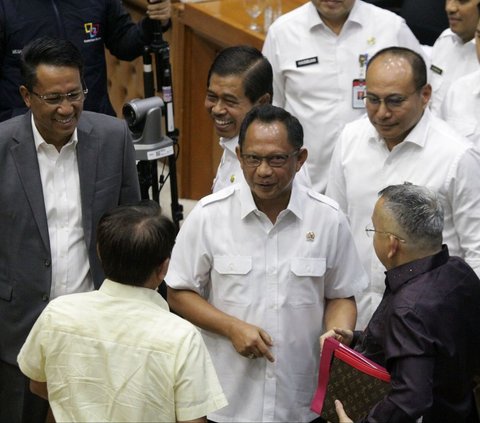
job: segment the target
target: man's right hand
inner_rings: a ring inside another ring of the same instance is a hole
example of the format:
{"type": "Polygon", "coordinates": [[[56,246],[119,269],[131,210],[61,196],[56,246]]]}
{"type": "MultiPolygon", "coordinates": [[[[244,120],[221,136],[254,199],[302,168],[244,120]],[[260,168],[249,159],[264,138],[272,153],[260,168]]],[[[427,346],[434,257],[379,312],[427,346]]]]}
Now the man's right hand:
{"type": "Polygon", "coordinates": [[[255,359],[253,358],[264,357],[271,362],[274,362],[274,357],[269,348],[273,346],[273,340],[267,332],[258,327],[236,319],[232,324],[228,333],[228,336],[234,347],[238,353],[245,357],[255,359]]]}

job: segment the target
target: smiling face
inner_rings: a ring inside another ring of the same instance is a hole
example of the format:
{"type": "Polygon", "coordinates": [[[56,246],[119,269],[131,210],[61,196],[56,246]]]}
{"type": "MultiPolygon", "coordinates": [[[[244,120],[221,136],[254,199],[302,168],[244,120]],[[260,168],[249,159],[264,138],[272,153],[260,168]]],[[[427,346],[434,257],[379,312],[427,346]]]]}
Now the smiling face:
{"type": "Polygon", "coordinates": [[[477,7],[479,0],[446,0],[445,8],[449,22],[450,29],[461,38],[464,42],[468,42],[474,37],[479,15],[477,7]]]}
{"type": "Polygon", "coordinates": [[[240,154],[245,154],[263,157],[268,156],[290,154],[294,152],[295,148],[288,140],[287,130],[284,124],[278,121],[266,123],[256,120],[251,123],[246,132],[242,150],[237,147],[237,154],[246,180],[252,192],[257,208],[269,216],[276,215],[288,206],[293,178],[307,158],[307,153],[306,149],[301,149],[298,155],[291,155],[282,167],[272,167],[263,159],[258,167],[248,167],[240,154]]]}
{"type": "Polygon", "coordinates": [[[247,113],[255,105],[245,96],[242,76],[238,75],[234,75],[220,76],[216,74],[211,74],[204,105],[207,111],[213,120],[215,129],[218,136],[227,138],[231,138],[238,135],[242,121],[247,113]]]}
{"type": "Polygon", "coordinates": [[[34,92],[39,95],[54,94],[64,94],[81,91],[83,89],[79,69],[72,67],[45,65],[40,64],[36,70],[37,81],[31,93],[24,85],[19,88],[26,105],[31,109],[34,119],[36,127],[46,142],[54,145],[59,149],[69,140],[77,125],[83,108],[83,100],[71,102],[65,99],[58,105],[52,105],[47,103],[32,92],[34,92]]]}
{"type": "Polygon", "coordinates": [[[397,107],[387,107],[384,100],[377,104],[366,101],[366,108],[369,119],[379,134],[385,141],[390,149],[404,140],[421,118],[431,96],[431,87],[427,85],[419,89],[415,85],[412,68],[408,60],[400,56],[386,54],[375,59],[368,68],[366,78],[367,95],[380,99],[391,98],[398,98],[402,100],[397,107]]]}

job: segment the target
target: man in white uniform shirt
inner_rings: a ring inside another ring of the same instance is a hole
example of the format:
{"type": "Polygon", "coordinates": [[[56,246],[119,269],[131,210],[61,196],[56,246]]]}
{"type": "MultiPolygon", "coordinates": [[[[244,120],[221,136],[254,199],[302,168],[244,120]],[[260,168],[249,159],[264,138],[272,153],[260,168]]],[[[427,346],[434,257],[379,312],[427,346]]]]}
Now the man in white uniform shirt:
{"type": "MultiPolygon", "coordinates": [[[[220,142],[223,152],[212,187],[212,193],[238,182],[243,175],[236,153],[240,126],[247,112],[256,105],[272,103],[272,69],[269,62],[260,51],[253,47],[241,45],[226,48],[219,52],[210,68],[207,83],[207,92],[205,100],[205,108],[213,120],[216,133],[220,138],[220,142]]],[[[307,186],[312,185],[304,166],[299,174],[300,182],[307,186]]]]}
{"type": "Polygon", "coordinates": [[[283,107],[298,117],[305,131],[305,145],[310,150],[307,162],[308,172],[314,189],[323,193],[326,187],[328,168],[335,143],[344,125],[365,113],[363,100],[366,63],[373,54],[382,48],[394,45],[409,47],[421,53],[421,46],[402,18],[395,14],[359,0],[313,0],[277,19],[269,29],[263,49],[264,54],[272,64],[274,79],[273,89],[274,95],[273,104],[283,107]]]}
{"type": "Polygon", "coordinates": [[[443,32],[434,44],[431,54],[431,63],[429,73],[429,80],[433,90],[430,108],[437,115],[441,115],[441,107],[450,86],[454,82],[459,78],[475,71],[479,68],[476,56],[474,37],[479,15],[477,6],[480,0],[446,0],[445,8],[447,13],[450,27],[443,32]]]}
{"type": "Polygon", "coordinates": [[[239,183],[202,199],[188,217],[179,232],[166,279],[169,304],[173,310],[200,327],[229,403],[227,407],[207,416],[211,420],[220,422],[309,422],[318,417],[309,409],[317,381],[319,358],[319,337],[324,329],[337,325],[342,321],[351,327],[355,324],[356,310],[354,296],[366,286],[366,278],[353,242],[347,220],[334,201],[299,184],[294,178],[307,158],[307,151],[303,146],[303,132],[299,121],[283,109],[264,104],[252,109],[245,117],[240,132],[237,153],[245,178],[239,183]]]}
{"type": "MultiPolygon", "coordinates": [[[[449,89],[441,108],[441,117],[454,127],[458,132],[466,137],[474,143],[480,149],[480,69],[477,65],[477,71],[464,76],[453,82],[449,89]]],[[[475,42],[478,62],[480,62],[480,18],[476,29],[475,42]]],[[[477,6],[480,15],[480,2],[477,6]]]]}
{"type": "Polygon", "coordinates": [[[337,143],[330,168],[327,194],[338,202],[349,218],[357,247],[370,277],[370,285],[367,291],[357,298],[358,308],[357,326],[363,329],[381,300],[384,289],[384,268],[374,253],[371,241],[365,236],[365,227],[369,223],[377,197],[377,192],[389,185],[407,182],[428,187],[437,193],[445,211],[443,238],[452,254],[462,257],[480,275],[480,156],[467,140],[459,135],[446,123],[433,115],[427,107],[431,94],[431,87],[427,82],[426,67],[422,57],[408,49],[392,47],[381,51],[369,61],[366,80],[366,106],[368,116],[346,125],[337,143]]]}

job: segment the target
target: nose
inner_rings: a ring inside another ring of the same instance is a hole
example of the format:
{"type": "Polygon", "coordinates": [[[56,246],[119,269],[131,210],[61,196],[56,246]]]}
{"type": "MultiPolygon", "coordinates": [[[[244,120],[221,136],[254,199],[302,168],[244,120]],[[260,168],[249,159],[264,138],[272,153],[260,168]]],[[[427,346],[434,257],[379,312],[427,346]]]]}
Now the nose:
{"type": "Polygon", "coordinates": [[[445,5],[445,9],[447,13],[455,13],[458,9],[458,4],[456,0],[447,0],[445,5]]]}
{"type": "Polygon", "coordinates": [[[270,176],[272,173],[272,169],[265,158],[263,158],[259,166],[257,168],[257,175],[264,177],[270,176]]]}
{"type": "Polygon", "coordinates": [[[63,98],[60,104],[58,104],[57,108],[57,112],[60,114],[67,115],[71,114],[75,108],[73,104],[68,100],[65,98],[63,98]]]}
{"type": "Polygon", "coordinates": [[[376,114],[376,116],[381,119],[386,119],[390,117],[391,116],[391,112],[387,106],[386,107],[385,101],[382,100],[379,105],[376,114]]]}
{"type": "Polygon", "coordinates": [[[215,102],[211,108],[212,112],[215,114],[222,114],[225,110],[225,108],[223,102],[220,100],[219,100],[215,102]]]}

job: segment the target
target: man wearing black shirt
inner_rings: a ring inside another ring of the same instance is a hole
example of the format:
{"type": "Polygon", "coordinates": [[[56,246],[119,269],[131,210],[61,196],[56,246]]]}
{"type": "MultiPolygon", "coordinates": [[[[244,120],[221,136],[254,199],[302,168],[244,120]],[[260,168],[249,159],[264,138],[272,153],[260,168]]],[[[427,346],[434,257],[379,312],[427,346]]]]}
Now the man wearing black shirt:
{"type": "MultiPolygon", "coordinates": [[[[367,235],[372,235],[376,254],[386,268],[386,287],[383,298],[364,332],[354,332],[335,328],[321,337],[333,336],[387,368],[391,375],[391,391],[380,401],[360,423],[387,422],[411,423],[423,416],[423,423],[449,423],[478,422],[472,391],[474,369],[478,369],[480,337],[480,281],[470,267],[461,258],[449,256],[448,247],[442,244],[443,211],[437,196],[426,188],[409,184],[390,186],[381,191],[372,216],[372,224],[366,226],[367,235]]],[[[340,401],[336,401],[337,413],[341,423],[351,422],[340,401]]]]}

